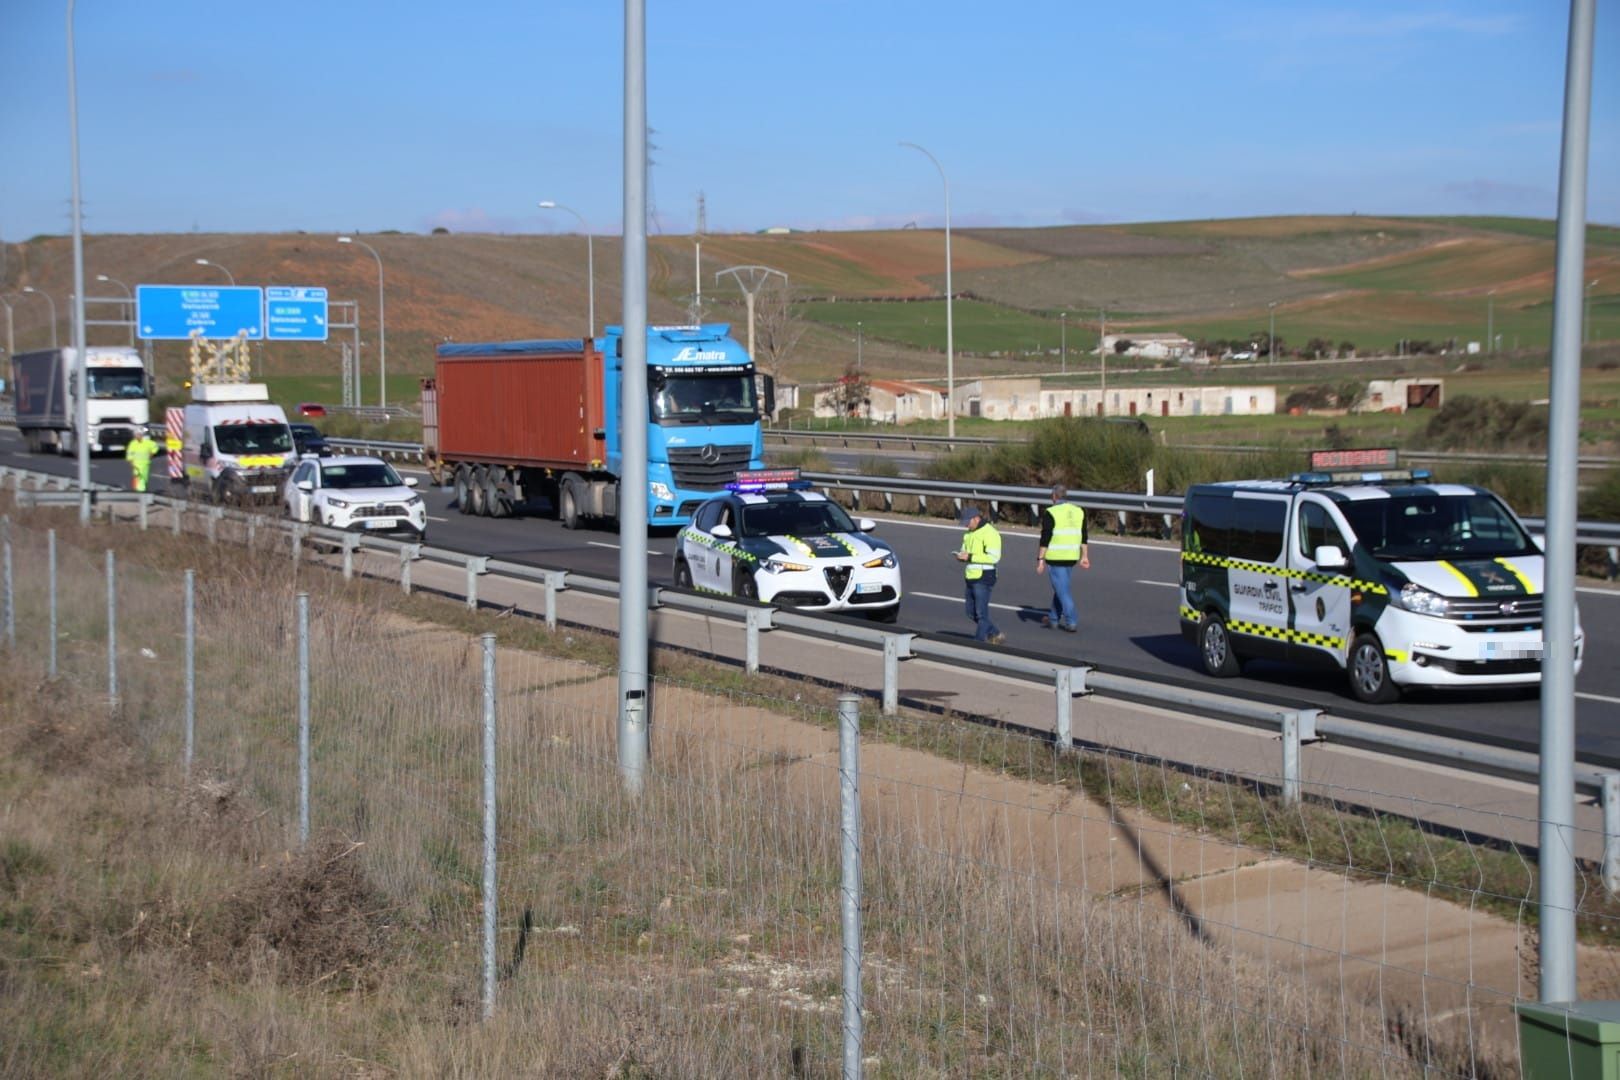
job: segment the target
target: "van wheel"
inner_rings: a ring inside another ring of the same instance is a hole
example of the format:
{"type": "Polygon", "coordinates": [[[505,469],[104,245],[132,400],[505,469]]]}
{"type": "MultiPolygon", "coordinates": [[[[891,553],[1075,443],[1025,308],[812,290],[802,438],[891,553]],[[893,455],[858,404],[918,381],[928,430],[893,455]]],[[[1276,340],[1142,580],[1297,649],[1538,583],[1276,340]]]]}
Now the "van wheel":
{"type": "Polygon", "coordinates": [[[1391,679],[1384,649],[1376,634],[1364,633],[1354,639],[1349,653],[1348,674],[1352,693],[1359,700],[1366,703],[1381,704],[1393,702],[1399,697],[1399,690],[1391,679]]]}
{"type": "Polygon", "coordinates": [[[1211,676],[1225,678],[1237,675],[1240,669],[1240,664],[1225,623],[1221,616],[1208,612],[1201,621],[1199,635],[1200,655],[1205,671],[1211,676]]]}
{"type": "Polygon", "coordinates": [[[573,484],[565,481],[560,487],[558,498],[558,518],[563,528],[570,530],[579,529],[580,518],[576,488],[573,484]]]}
{"type": "Polygon", "coordinates": [[[687,590],[693,590],[693,580],[691,571],[686,559],[676,559],[673,571],[673,580],[676,588],[687,590]]]}
{"type": "Polygon", "coordinates": [[[454,471],[454,489],[458,512],[465,515],[472,513],[469,505],[470,495],[469,468],[464,465],[457,465],[454,471]]]}

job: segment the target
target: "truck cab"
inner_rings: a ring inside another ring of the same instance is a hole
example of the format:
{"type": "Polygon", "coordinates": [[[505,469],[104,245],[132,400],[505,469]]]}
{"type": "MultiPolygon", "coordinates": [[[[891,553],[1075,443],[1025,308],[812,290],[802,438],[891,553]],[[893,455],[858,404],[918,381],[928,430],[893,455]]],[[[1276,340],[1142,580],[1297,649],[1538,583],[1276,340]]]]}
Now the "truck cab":
{"type": "Polygon", "coordinates": [[[288,421],[281,407],[269,402],[267,388],[261,384],[198,384],[193,387],[193,401],[184,406],[183,473],[189,494],[215,502],[241,504],[270,504],[278,499],[297,454],[288,421]]]}
{"type": "MultiPolygon", "coordinates": [[[[12,360],[17,422],[32,452],[52,449],[65,454],[76,451],[77,405],[77,350],[70,347],[17,354],[12,360]]],[[[92,346],[83,350],[88,390],[88,440],[91,453],[120,453],[149,422],[150,381],[143,360],[136,348],[92,346]]]]}

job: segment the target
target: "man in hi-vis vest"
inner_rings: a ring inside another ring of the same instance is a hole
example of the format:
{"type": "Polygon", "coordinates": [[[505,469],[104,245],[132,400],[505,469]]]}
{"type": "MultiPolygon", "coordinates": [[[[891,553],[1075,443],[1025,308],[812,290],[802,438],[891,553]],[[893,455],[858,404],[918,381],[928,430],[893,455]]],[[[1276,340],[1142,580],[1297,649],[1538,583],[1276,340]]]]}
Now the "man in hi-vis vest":
{"type": "Polygon", "coordinates": [[[1043,510],[1036,568],[1038,573],[1046,573],[1053,590],[1053,599],[1049,614],[1042,617],[1041,622],[1044,627],[1056,626],[1065,631],[1077,631],[1077,614],[1072,592],[1072,572],[1076,564],[1089,570],[1088,536],[1084,509],[1067,502],[1067,491],[1063,485],[1053,486],[1051,494],[1052,504],[1043,510]]]}
{"type": "Polygon", "coordinates": [[[995,527],[987,522],[978,507],[968,506],[961,511],[960,522],[967,530],[960,549],[956,554],[958,560],[965,563],[965,596],[966,614],[976,625],[975,640],[995,645],[1003,644],[1004,636],[994,624],[990,612],[990,599],[997,577],[996,567],[1002,555],[1002,539],[995,527]]]}

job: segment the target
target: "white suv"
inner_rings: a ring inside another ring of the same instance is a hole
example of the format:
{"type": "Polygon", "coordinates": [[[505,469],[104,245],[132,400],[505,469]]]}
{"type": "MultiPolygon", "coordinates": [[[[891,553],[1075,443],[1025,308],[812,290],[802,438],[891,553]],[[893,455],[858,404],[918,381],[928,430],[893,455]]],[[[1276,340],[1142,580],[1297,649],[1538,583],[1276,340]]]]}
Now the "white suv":
{"type": "Polygon", "coordinates": [[[426,536],[426,512],[422,498],[414,491],[416,478],[401,478],[391,465],[376,457],[336,456],[321,458],[306,457],[299,462],[285,488],[284,501],[289,518],[345,530],[400,534],[419,541],[426,536]]]}

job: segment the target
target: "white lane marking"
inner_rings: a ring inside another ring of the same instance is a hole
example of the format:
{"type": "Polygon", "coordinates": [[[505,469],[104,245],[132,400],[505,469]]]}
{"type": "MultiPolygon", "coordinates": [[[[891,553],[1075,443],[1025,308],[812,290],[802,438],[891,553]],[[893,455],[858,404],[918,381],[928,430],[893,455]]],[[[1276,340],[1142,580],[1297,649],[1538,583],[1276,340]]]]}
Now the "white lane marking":
{"type": "MultiPolygon", "coordinates": [[[[621,545],[605,542],[587,541],[588,546],[594,546],[616,550],[621,550],[621,545]]],[[[648,549],[649,556],[660,556],[664,553],[653,549],[648,549]]]]}
{"type": "Polygon", "coordinates": [[[1598,701],[1611,704],[1620,704],[1620,697],[1608,696],[1590,693],[1576,692],[1575,697],[1589,700],[1598,701]]]}
{"type": "Polygon", "coordinates": [[[1576,591],[1580,593],[1610,597],[1620,597],[1620,590],[1604,589],[1589,587],[1581,587],[1577,586],[1576,591]]]}
{"type": "Polygon", "coordinates": [[[442,517],[431,515],[427,515],[427,519],[431,521],[442,522],[448,522],[450,519],[446,517],[442,517]]]}
{"type": "MultiPolygon", "coordinates": [[[[906,596],[922,597],[960,604],[964,603],[966,597],[960,596],[955,597],[918,591],[906,591],[906,596]]],[[[990,608],[1016,612],[1035,609],[1030,606],[1011,605],[991,603],[990,608]]]]}
{"type": "Polygon", "coordinates": [[[1163,587],[1180,588],[1180,584],[1175,582],[1166,582],[1141,579],[1136,579],[1134,583],[1141,585],[1158,586],[1163,587]]]}

